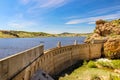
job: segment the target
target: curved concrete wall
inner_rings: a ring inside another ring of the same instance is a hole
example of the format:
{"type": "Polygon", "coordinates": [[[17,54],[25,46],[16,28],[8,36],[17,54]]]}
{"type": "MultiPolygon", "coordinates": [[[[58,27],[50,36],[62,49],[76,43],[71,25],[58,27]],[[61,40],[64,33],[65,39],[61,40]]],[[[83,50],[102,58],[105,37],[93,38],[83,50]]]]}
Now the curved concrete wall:
{"type": "MultiPolygon", "coordinates": [[[[20,78],[23,78],[27,76],[28,75],[27,72],[28,68],[29,69],[29,65],[33,62],[38,58],[39,58],[39,56],[43,54],[43,46],[39,46],[32,48],[22,52],[16,54],[6,58],[0,60],[0,80],[12,80],[13,79],[15,75],[18,75],[22,77],[20,78]],[[26,68],[27,66],[27,69],[24,70],[24,68],[26,68]]],[[[27,78],[25,78],[25,80],[30,80],[27,78]]],[[[18,80],[24,80],[22,79],[15,79],[18,80]]]]}
{"type": "Polygon", "coordinates": [[[56,74],[69,67],[72,65],[74,65],[77,61],[82,60],[87,60],[96,58],[100,58],[101,56],[101,51],[102,45],[100,44],[80,44],[78,45],[74,45],[66,46],[58,48],[56,48],[46,51],[42,57],[40,58],[40,62],[39,60],[41,66],[40,67],[41,69],[45,71],[51,75],[52,75],[56,74]],[[42,62],[43,60],[44,64],[42,62]]]}
{"type": "Polygon", "coordinates": [[[9,79],[16,80],[29,80],[31,77],[36,71],[36,70],[41,69],[48,73],[48,74],[52,75],[56,74],[69,67],[72,65],[74,65],[77,61],[82,60],[87,60],[96,58],[100,58],[101,54],[101,52],[102,44],[79,44],[77,45],[73,45],[65,46],[57,48],[55,48],[48,50],[43,53],[43,50],[44,52],[43,46],[39,46],[35,48],[28,50],[13,56],[0,61],[0,80],[5,80],[9,79]]]}

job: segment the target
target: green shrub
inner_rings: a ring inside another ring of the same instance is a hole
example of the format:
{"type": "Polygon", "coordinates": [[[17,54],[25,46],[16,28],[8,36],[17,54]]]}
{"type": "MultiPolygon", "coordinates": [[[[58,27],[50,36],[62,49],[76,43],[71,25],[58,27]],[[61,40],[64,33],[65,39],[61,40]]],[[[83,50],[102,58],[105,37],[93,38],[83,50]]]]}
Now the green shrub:
{"type": "Polygon", "coordinates": [[[115,68],[120,69],[120,60],[112,60],[111,64],[112,63],[113,64],[113,68],[115,69],[117,69],[115,68]]]}
{"type": "Polygon", "coordinates": [[[94,61],[89,61],[87,65],[89,68],[96,68],[97,67],[94,61]]]}
{"type": "Polygon", "coordinates": [[[113,68],[112,64],[108,62],[101,62],[101,64],[103,67],[112,68],[113,68]]]}
{"type": "Polygon", "coordinates": [[[120,69],[120,60],[108,60],[104,61],[97,61],[97,65],[98,64],[104,67],[115,69],[120,69]]]}
{"type": "Polygon", "coordinates": [[[110,79],[108,80],[120,80],[120,76],[114,76],[110,74],[110,79]]]}

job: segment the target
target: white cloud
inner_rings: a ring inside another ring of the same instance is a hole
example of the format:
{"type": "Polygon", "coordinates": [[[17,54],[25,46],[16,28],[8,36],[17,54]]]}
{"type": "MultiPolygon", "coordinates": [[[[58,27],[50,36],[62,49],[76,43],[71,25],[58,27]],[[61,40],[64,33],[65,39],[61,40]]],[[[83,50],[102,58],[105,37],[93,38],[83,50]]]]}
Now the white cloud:
{"type": "Polygon", "coordinates": [[[62,6],[68,1],[66,0],[47,0],[47,1],[40,6],[40,7],[45,8],[53,7],[62,6]]]}
{"type": "Polygon", "coordinates": [[[32,32],[32,28],[34,31],[35,29],[36,28],[42,25],[42,21],[39,22],[33,19],[27,19],[24,14],[20,13],[17,13],[13,16],[7,17],[7,21],[3,23],[3,27],[6,31],[6,29],[11,30],[21,30],[25,31],[23,30],[27,31],[31,30],[32,32]]]}
{"type": "Polygon", "coordinates": [[[31,7],[41,8],[45,8],[56,7],[60,6],[58,7],[62,6],[68,2],[70,0],[18,0],[23,4],[33,3],[33,6],[31,7]]]}
{"type": "Polygon", "coordinates": [[[88,22],[88,24],[95,24],[95,22],[88,22]]]}
{"type": "Polygon", "coordinates": [[[33,27],[39,24],[35,23],[37,22],[27,21],[10,21],[12,22],[8,22],[7,25],[8,27],[12,27],[18,29],[29,27],[33,26],[31,27],[33,27]]]}
{"type": "Polygon", "coordinates": [[[77,15],[73,16],[75,15],[71,16],[70,16],[64,19],[72,19],[84,17],[89,16],[89,15],[94,16],[103,15],[115,12],[120,13],[120,5],[115,5],[117,6],[112,6],[110,7],[97,9],[89,12],[82,15],[77,15]]]}
{"type": "Polygon", "coordinates": [[[15,28],[24,28],[38,25],[38,23],[37,22],[33,20],[29,20],[25,18],[24,14],[20,13],[16,13],[14,16],[8,17],[10,18],[9,21],[8,20],[6,24],[8,27],[15,28]]]}
{"type": "Polygon", "coordinates": [[[80,16],[71,16],[67,17],[62,19],[73,19],[80,18],[80,16]]]}
{"type": "Polygon", "coordinates": [[[100,9],[94,10],[90,12],[88,12],[88,14],[92,14],[95,15],[93,14],[98,15],[109,13],[111,12],[120,10],[120,5],[116,5],[116,6],[109,7],[100,9]]]}
{"type": "Polygon", "coordinates": [[[34,4],[28,9],[29,14],[30,13],[35,13],[33,12],[39,13],[43,13],[48,11],[53,10],[57,8],[61,7],[70,2],[70,0],[30,0],[33,1],[34,4]]]}
{"type": "Polygon", "coordinates": [[[96,21],[97,20],[102,19],[107,20],[120,18],[120,13],[113,13],[115,14],[111,14],[100,16],[96,16],[87,18],[75,19],[69,21],[64,24],[75,24],[86,23],[90,24],[96,21]]]}

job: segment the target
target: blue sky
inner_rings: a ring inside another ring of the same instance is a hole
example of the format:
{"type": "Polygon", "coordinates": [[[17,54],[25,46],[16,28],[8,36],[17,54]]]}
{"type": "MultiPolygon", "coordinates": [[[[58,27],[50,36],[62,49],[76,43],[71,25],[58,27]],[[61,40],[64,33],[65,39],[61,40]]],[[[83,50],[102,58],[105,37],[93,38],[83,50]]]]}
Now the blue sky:
{"type": "Polygon", "coordinates": [[[103,19],[108,20],[116,19],[120,18],[120,0],[0,0],[0,30],[18,30],[27,31],[38,32],[57,33],[67,32],[76,33],[88,33],[93,31],[95,27],[95,21],[99,19],[103,19]]]}

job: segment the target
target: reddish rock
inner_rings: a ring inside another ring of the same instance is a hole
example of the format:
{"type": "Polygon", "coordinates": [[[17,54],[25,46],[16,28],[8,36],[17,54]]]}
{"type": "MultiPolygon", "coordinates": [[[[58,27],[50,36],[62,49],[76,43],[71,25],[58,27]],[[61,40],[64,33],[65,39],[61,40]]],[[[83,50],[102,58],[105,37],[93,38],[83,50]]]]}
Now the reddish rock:
{"type": "Polygon", "coordinates": [[[100,20],[96,21],[96,27],[92,36],[88,38],[85,42],[87,41],[87,43],[91,41],[89,40],[92,40],[98,38],[105,37],[109,37],[107,36],[111,37],[115,36],[116,37],[115,35],[120,35],[120,19],[111,21],[107,22],[109,21],[100,20]]]}
{"type": "Polygon", "coordinates": [[[120,39],[111,39],[107,40],[107,41],[104,45],[104,53],[106,57],[113,58],[120,58],[120,39]]]}
{"type": "Polygon", "coordinates": [[[100,41],[96,41],[99,42],[100,42],[103,40],[106,40],[102,42],[104,42],[104,54],[106,57],[113,58],[120,58],[120,19],[116,20],[108,21],[100,20],[96,21],[96,27],[92,36],[91,36],[84,41],[87,43],[91,43],[93,40],[95,43],[95,40],[102,40],[100,41]]]}

